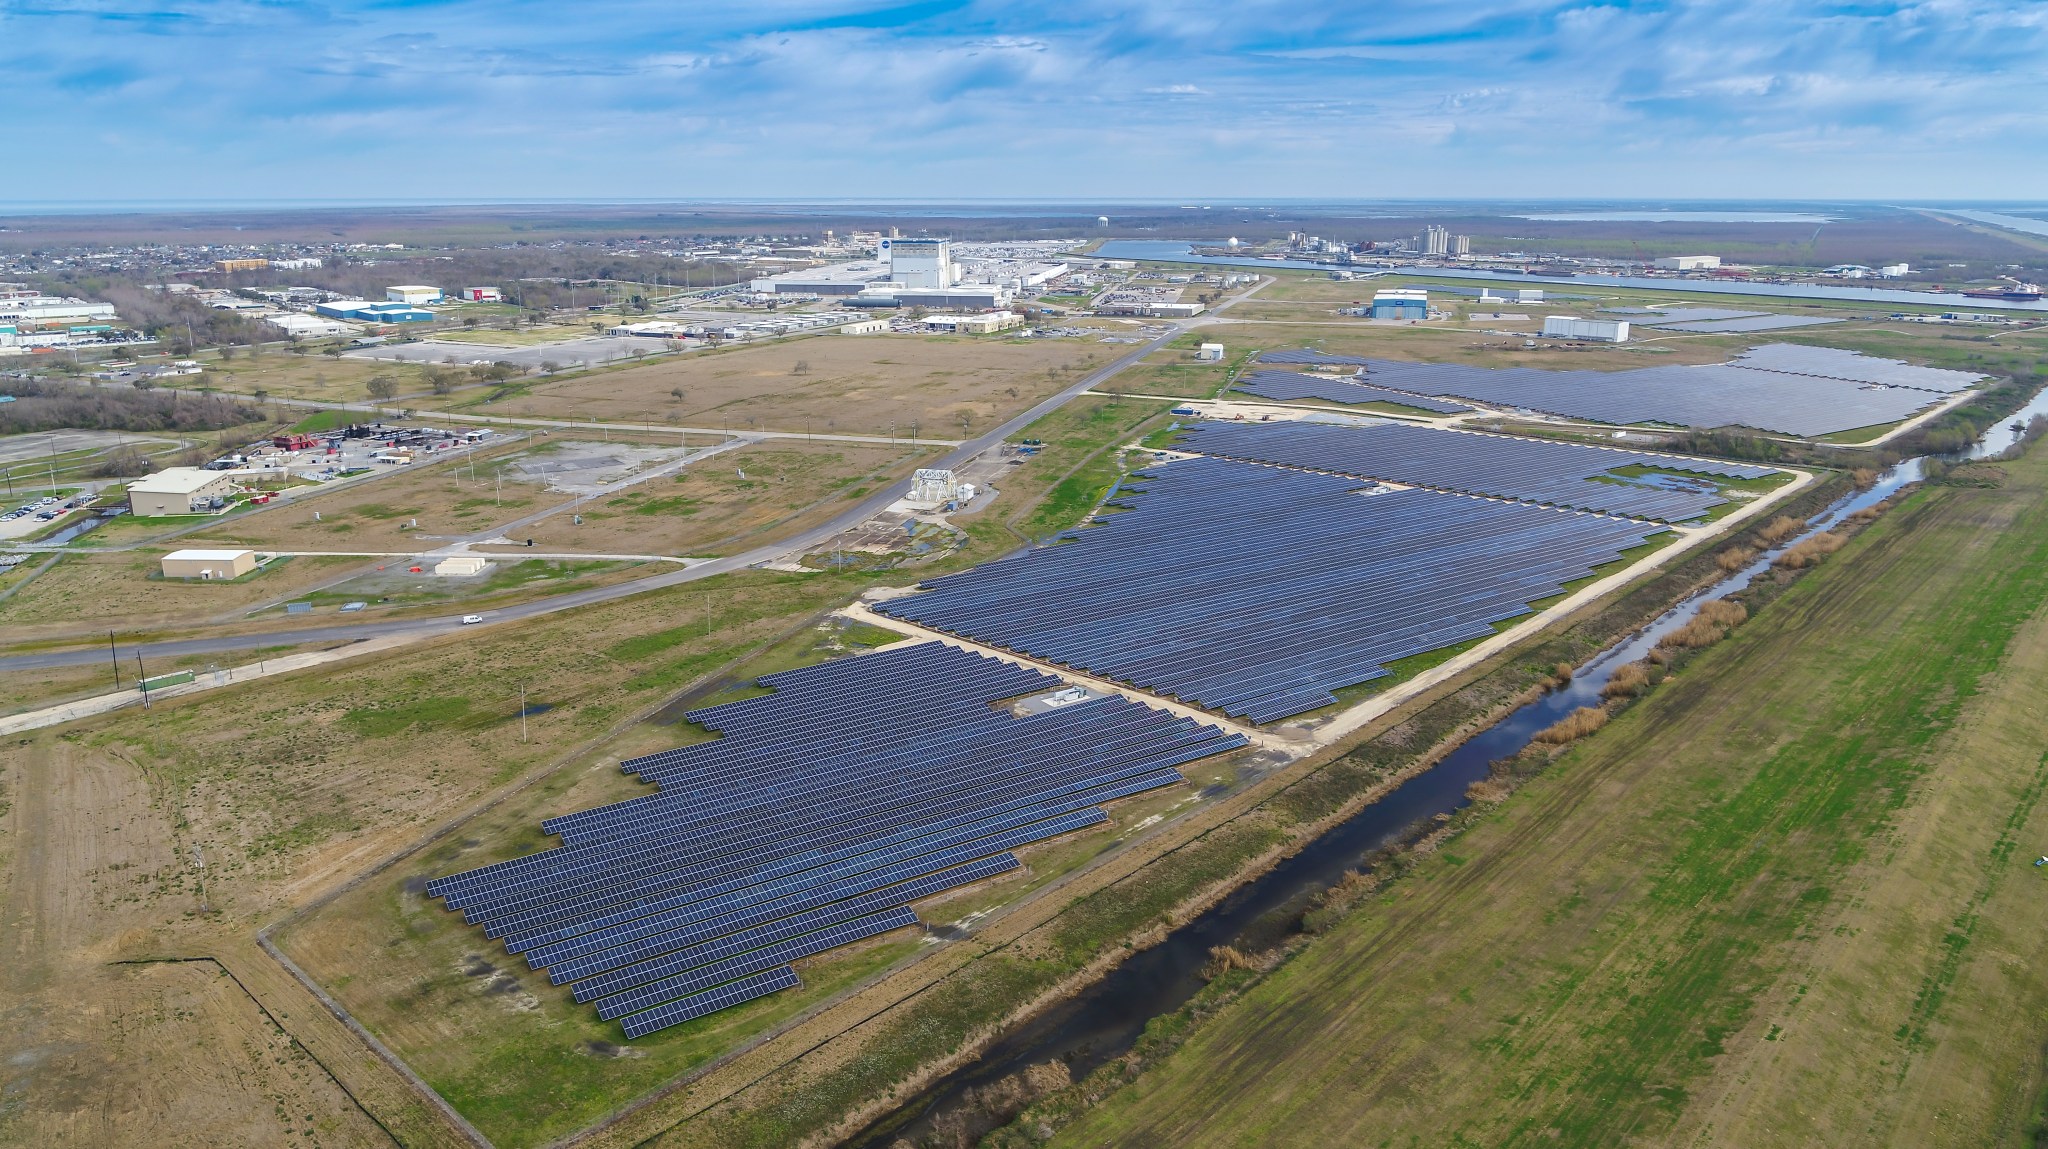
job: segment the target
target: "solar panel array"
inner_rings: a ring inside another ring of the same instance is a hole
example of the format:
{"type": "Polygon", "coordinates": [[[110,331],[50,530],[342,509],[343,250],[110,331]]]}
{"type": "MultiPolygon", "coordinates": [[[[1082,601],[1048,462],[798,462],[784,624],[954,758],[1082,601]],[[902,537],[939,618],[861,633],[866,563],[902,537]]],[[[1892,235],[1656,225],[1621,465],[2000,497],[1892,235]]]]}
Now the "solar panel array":
{"type": "Polygon", "coordinates": [[[425,889],[528,961],[634,1038],[798,984],[791,961],[918,923],[910,902],[1019,867],[1013,849],[1105,821],[1100,804],[1182,781],[1178,766],[1246,744],[1241,736],[1120,697],[1098,698],[1022,717],[995,706],[1000,700],[1062,687],[1055,676],[937,643],[924,643],[761,677],[773,694],[693,711],[686,717],[720,734],[719,739],[627,761],[624,769],[660,786],[655,794],[543,821],[563,846],[434,880],[425,889]]]}
{"type": "Polygon", "coordinates": [[[1372,387],[1355,382],[1296,372],[1256,371],[1238,380],[1233,386],[1233,390],[1281,401],[1312,399],[1349,404],[1389,402],[1427,411],[1450,414],[1472,411],[1467,405],[1372,387]]]}
{"type": "Polygon", "coordinates": [[[1729,320],[1764,316],[1769,313],[1747,310],[1706,307],[1676,308],[1656,307],[1619,307],[1600,309],[1602,313],[1649,317],[1635,321],[1640,325],[1661,327],[1669,324],[1729,320]]]}
{"type": "Polygon", "coordinates": [[[1258,356],[1259,362],[1287,365],[1362,366],[1370,361],[1356,356],[1328,353],[1312,349],[1286,349],[1261,352],[1258,356]]]}
{"type": "Polygon", "coordinates": [[[1787,329],[1837,323],[1844,321],[1839,318],[1781,315],[1763,315],[1754,317],[1682,322],[1657,322],[1644,324],[1664,330],[1694,333],[1737,333],[1787,329]]]}
{"type": "Polygon", "coordinates": [[[1805,437],[1908,419],[1937,399],[1933,392],[1733,365],[1663,366],[1613,372],[1502,368],[1376,360],[1364,371],[1364,384],[1430,396],[1452,396],[1506,408],[1528,408],[1564,416],[1622,425],[1647,423],[1708,428],[1739,425],[1805,437]]]}
{"type": "Polygon", "coordinates": [[[1363,494],[1357,479],[1202,457],[1160,463],[1128,481],[1116,499],[1129,509],[1065,536],[1072,541],[1024,551],[974,570],[929,581],[924,592],[879,603],[882,612],[1265,724],[1331,704],[1334,690],[1384,676],[1386,663],[1494,633],[1493,624],[1527,614],[1530,606],[1664,528],[1639,522],[1416,489],[1363,494]]]}
{"type": "Polygon", "coordinates": [[[1618,467],[1639,466],[1733,479],[1760,478],[1772,472],[1765,468],[1632,451],[1390,423],[1354,428],[1287,422],[1245,424],[1207,422],[1195,424],[1177,443],[1179,449],[1199,454],[1285,465],[1385,481],[1677,523],[1701,517],[1726,501],[1712,493],[1592,480],[1618,467]]]}
{"type": "Polygon", "coordinates": [[[1851,351],[1795,344],[1775,343],[1751,348],[1735,358],[1735,364],[1743,367],[1798,375],[1813,376],[1947,393],[1966,389],[1986,376],[1979,373],[1923,367],[1851,351]]]}

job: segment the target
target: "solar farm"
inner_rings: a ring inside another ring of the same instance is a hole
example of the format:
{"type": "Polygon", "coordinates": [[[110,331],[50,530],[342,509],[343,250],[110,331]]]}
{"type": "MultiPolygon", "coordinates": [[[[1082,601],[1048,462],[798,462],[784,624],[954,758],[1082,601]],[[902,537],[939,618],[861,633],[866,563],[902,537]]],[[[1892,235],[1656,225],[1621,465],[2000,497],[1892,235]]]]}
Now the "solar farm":
{"type": "Polygon", "coordinates": [[[1111,501],[1122,509],[1048,547],[1029,549],[972,571],[928,581],[923,592],[877,604],[883,614],[1003,647],[1257,723],[1273,722],[1335,703],[1334,691],[1387,676],[1387,663],[1494,634],[1496,624],[1529,614],[1530,603],[1548,597],[1666,529],[1657,524],[1422,489],[1386,490],[1355,478],[1205,457],[1159,463],[1132,477],[1111,501]]]}
{"type": "Polygon", "coordinates": [[[1377,388],[1347,380],[1298,372],[1262,370],[1247,375],[1235,382],[1232,389],[1260,397],[1281,401],[1314,399],[1345,404],[1390,403],[1440,414],[1457,414],[1474,410],[1465,404],[1377,388]]]}
{"type": "Polygon", "coordinates": [[[1714,334],[1771,331],[1839,323],[1844,320],[1837,317],[1799,316],[1719,308],[1696,307],[1684,308],[1642,308],[1624,307],[1603,309],[1605,313],[1630,315],[1637,326],[1680,332],[1714,334]]]}
{"type": "Polygon", "coordinates": [[[1451,364],[1374,360],[1364,367],[1356,383],[1382,391],[1468,400],[1508,409],[1525,409],[1619,425],[1648,424],[1704,428],[1742,426],[1793,435],[1815,436],[1905,420],[1984,377],[1972,373],[1932,369],[1845,352],[1771,344],[1753,349],[1732,363],[1695,366],[1663,366],[1613,372],[1516,368],[1491,369],[1451,364]]]}
{"type": "Polygon", "coordinates": [[[1033,713],[1016,713],[998,703],[1065,687],[1052,675],[937,643],[923,643],[760,677],[774,693],[690,712],[687,718],[719,734],[718,739],[626,761],[623,769],[658,788],[655,794],[547,820],[541,826],[565,843],[557,848],[433,880],[426,890],[488,933],[634,1039],[798,984],[795,960],[920,923],[910,903],[1019,868],[1015,849],[1106,821],[1101,804],[1184,781],[1178,766],[1243,746],[1244,737],[1120,697],[1093,698],[1033,713]]]}
{"type": "Polygon", "coordinates": [[[1357,428],[1282,422],[1249,424],[1203,423],[1195,425],[1179,442],[1179,448],[1204,455],[1288,466],[1377,480],[1668,522],[1699,519],[1726,501],[1715,494],[1715,479],[1763,479],[1773,469],[1693,458],[1389,423],[1357,428]],[[1619,477],[1610,473],[1624,467],[1652,469],[1640,477],[1619,477]]]}

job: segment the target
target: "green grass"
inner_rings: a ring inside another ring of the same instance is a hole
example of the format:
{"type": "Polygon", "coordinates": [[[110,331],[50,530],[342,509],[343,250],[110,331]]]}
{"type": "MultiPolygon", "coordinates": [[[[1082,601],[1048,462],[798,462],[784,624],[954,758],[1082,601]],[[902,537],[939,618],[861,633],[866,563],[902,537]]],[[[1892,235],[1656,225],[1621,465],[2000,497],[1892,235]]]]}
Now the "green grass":
{"type": "MultiPolygon", "coordinates": [[[[1795,972],[1787,953],[1850,896],[1844,871],[1894,848],[1887,835],[1934,753],[1995,674],[2016,631],[2048,601],[2048,459],[2029,458],[2022,490],[1927,490],[1864,535],[1496,810],[1475,818],[1451,849],[1432,857],[1256,988],[1161,1065],[1066,1132],[1059,1144],[1272,1144],[1620,1145],[1662,1142],[1734,1041],[1763,1039],[1751,1020],[1795,972]]],[[[1950,974],[1943,958],[1897,1039],[1899,1058],[1942,1010],[1931,997],[1950,974]]],[[[1934,943],[1943,954],[1968,945],[1967,927],[1934,943]]],[[[1839,1128],[1834,1143],[1866,1142],[1873,1130],[1839,1128]]],[[[1985,1143],[1967,1129],[1943,1126],[1958,1143],[1985,1143]]]]}
{"type": "Polygon", "coordinates": [[[320,410],[291,425],[289,429],[290,433],[313,434],[343,429],[365,417],[359,412],[354,412],[335,410],[320,410]]]}

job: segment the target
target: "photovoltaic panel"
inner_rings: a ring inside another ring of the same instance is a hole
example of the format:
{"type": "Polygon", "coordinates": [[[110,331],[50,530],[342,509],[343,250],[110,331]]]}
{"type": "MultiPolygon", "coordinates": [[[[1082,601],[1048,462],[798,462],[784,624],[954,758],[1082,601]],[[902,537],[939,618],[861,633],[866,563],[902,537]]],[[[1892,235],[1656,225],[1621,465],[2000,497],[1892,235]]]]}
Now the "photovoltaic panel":
{"type": "Polygon", "coordinates": [[[672,1001],[654,1009],[628,1017],[623,1023],[624,1032],[630,1040],[760,997],[786,989],[795,988],[801,984],[792,968],[783,967],[736,981],[728,985],[672,1001]]]}
{"type": "Polygon", "coordinates": [[[1385,663],[1494,634],[1494,624],[1527,614],[1528,606],[1664,529],[1652,524],[1417,489],[1365,494],[1358,479],[1203,457],[1160,463],[1130,479],[1115,501],[1126,509],[1069,534],[1058,545],[1029,549],[971,571],[929,580],[921,593],[879,603],[879,611],[1263,723],[1331,704],[1334,690],[1385,675],[1385,663]]]}
{"type": "Polygon", "coordinates": [[[1637,325],[1662,327],[1669,324],[1718,321],[1762,317],[1768,313],[1749,310],[1705,307],[1641,308],[1640,307],[1600,308],[1602,314],[1628,314],[1637,325]]]}
{"type": "Polygon", "coordinates": [[[1923,367],[1840,349],[1778,343],[1754,347],[1737,356],[1734,364],[1754,369],[1948,393],[1964,389],[1986,378],[1980,373],[1923,367]]]}
{"type": "Polygon", "coordinates": [[[1304,468],[1391,482],[1674,522],[1699,518],[1724,502],[1709,478],[1756,479],[1772,473],[1770,469],[1680,456],[1392,423],[1355,427],[1289,422],[1251,423],[1201,422],[1182,434],[1175,446],[1188,452],[1304,468]],[[1641,484],[1609,473],[1624,466],[1702,476],[1693,490],[1641,484]]]}
{"type": "Polygon", "coordinates": [[[1362,383],[1386,389],[1433,396],[1451,396],[1507,409],[1526,409],[1620,425],[1647,424],[1709,428],[1736,426],[1808,436],[1893,422],[1910,417],[1939,399],[1928,390],[1758,369],[1738,365],[1660,366],[1613,372],[1479,367],[1380,360],[1366,368],[1362,383]]]}
{"type": "Polygon", "coordinates": [[[1367,386],[1357,382],[1296,372],[1256,371],[1233,383],[1233,390],[1280,401],[1315,399],[1343,404],[1390,403],[1439,414],[1453,414],[1473,410],[1468,405],[1367,386]]]}
{"type": "Polygon", "coordinates": [[[1700,321],[1645,324],[1663,330],[1696,333],[1738,333],[1788,329],[1831,324],[1843,322],[1842,318],[1780,315],[1766,315],[1755,317],[1700,321]]]}
{"type": "Polygon", "coordinates": [[[1245,745],[1243,737],[1115,695],[1035,714],[1011,712],[1001,701],[1063,686],[1055,676],[939,643],[925,643],[763,676],[771,694],[690,712],[717,739],[628,761],[623,768],[660,787],[652,795],[544,821],[565,846],[429,881],[427,889],[571,992],[638,1036],[795,983],[786,963],[916,921],[908,903],[1018,868],[1011,850],[1105,821],[1100,804],[1182,781],[1179,765],[1245,745]]]}
{"type": "Polygon", "coordinates": [[[1258,362],[1286,365],[1331,366],[1362,366],[1370,361],[1361,357],[1329,353],[1311,349],[1285,349],[1260,352],[1258,362]]]}

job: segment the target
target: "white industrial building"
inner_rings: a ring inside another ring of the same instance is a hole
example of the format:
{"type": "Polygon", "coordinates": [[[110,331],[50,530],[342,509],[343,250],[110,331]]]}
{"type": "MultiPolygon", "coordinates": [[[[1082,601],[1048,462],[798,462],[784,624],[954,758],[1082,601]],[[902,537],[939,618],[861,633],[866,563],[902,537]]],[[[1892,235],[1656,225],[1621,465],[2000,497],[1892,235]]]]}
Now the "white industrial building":
{"type": "Polygon", "coordinates": [[[86,320],[110,321],[116,318],[116,309],[112,304],[87,301],[75,298],[9,292],[7,298],[0,298],[0,323],[9,324],[53,323],[86,320]]]}
{"type": "Polygon", "coordinates": [[[865,319],[843,325],[838,328],[838,333],[845,335],[866,335],[883,333],[889,329],[888,321],[881,319],[865,319]]]}
{"type": "Polygon", "coordinates": [[[1662,257],[1655,260],[1655,268],[1682,271],[1718,269],[1721,265],[1720,257],[1711,255],[1682,256],[1662,257]]]}
{"type": "Polygon", "coordinates": [[[1220,362],[1225,356],[1225,345],[1218,343],[1203,343],[1199,345],[1197,356],[1198,360],[1206,362],[1220,362]]]}
{"type": "Polygon", "coordinates": [[[875,284],[886,284],[890,277],[890,267],[886,260],[863,260],[781,273],[752,280],[750,286],[754,291],[766,293],[836,296],[854,295],[875,284]]]}
{"type": "Polygon", "coordinates": [[[443,297],[441,290],[435,287],[423,285],[397,285],[386,288],[386,300],[416,306],[439,302],[443,297]]]}
{"type": "Polygon", "coordinates": [[[929,289],[950,287],[960,280],[960,268],[953,262],[950,241],[945,239],[917,238],[885,238],[879,240],[880,254],[890,265],[889,281],[904,287],[929,289]]]}
{"type": "Polygon", "coordinates": [[[235,481],[226,473],[190,467],[171,467],[131,482],[127,489],[131,514],[141,517],[209,513],[214,499],[224,500],[235,492],[235,481]]]}
{"type": "Polygon", "coordinates": [[[1544,321],[1542,334],[1547,337],[1619,343],[1628,341],[1630,325],[1627,321],[1616,321],[1596,319],[1586,319],[1568,316],[1547,316],[1544,321]]]}
{"type": "Polygon", "coordinates": [[[1022,326],[1023,317],[1006,309],[975,314],[938,314],[927,316],[923,322],[927,329],[963,334],[987,334],[1022,326]]]}
{"type": "Polygon", "coordinates": [[[433,575],[440,577],[472,577],[485,573],[490,569],[491,564],[485,556],[465,554],[466,555],[451,555],[440,560],[433,568],[433,575]]]}
{"type": "Polygon", "coordinates": [[[263,316],[263,320],[285,331],[288,336],[295,338],[321,338],[356,334],[363,330],[358,326],[323,317],[298,313],[283,313],[263,316]]]}
{"type": "Polygon", "coordinates": [[[255,551],[247,549],[182,549],[165,554],[161,560],[161,573],[166,578],[197,578],[205,580],[230,580],[253,572],[258,565],[255,551]]]}

